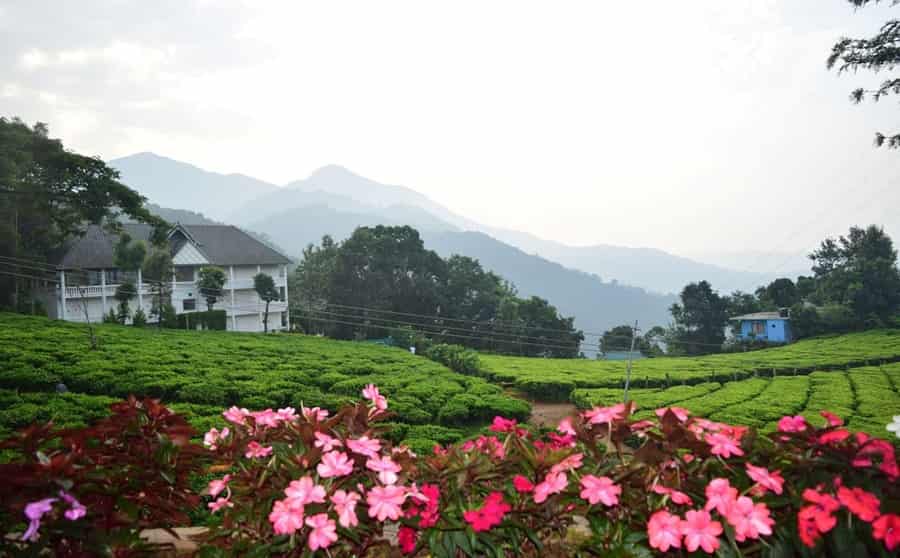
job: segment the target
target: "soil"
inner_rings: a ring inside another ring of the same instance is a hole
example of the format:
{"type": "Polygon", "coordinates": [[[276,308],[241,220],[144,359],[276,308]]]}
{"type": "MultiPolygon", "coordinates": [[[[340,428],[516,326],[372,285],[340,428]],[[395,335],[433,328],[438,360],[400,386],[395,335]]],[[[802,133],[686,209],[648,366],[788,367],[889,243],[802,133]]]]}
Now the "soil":
{"type": "Polygon", "coordinates": [[[570,403],[559,403],[539,402],[531,401],[532,409],[532,413],[529,422],[532,426],[540,427],[555,428],[562,419],[575,413],[576,407],[570,403]]]}

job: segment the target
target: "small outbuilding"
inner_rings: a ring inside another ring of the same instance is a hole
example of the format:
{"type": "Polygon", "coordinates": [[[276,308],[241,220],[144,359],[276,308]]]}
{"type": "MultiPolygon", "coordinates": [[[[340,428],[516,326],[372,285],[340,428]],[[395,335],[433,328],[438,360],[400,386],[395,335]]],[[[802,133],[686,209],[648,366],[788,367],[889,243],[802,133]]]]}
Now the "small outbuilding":
{"type": "Polygon", "coordinates": [[[741,340],[746,341],[760,340],[772,343],[791,343],[792,337],[789,312],[786,308],[779,311],[758,312],[730,318],[732,322],[738,322],[739,326],[736,332],[736,337],[741,340]]]}

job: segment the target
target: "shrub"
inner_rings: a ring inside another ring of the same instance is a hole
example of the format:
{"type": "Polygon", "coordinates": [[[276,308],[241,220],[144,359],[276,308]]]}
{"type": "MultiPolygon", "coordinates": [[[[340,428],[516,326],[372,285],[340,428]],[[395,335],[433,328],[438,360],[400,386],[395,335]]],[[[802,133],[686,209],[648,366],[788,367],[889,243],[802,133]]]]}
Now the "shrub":
{"type": "Polygon", "coordinates": [[[136,327],[143,327],[147,325],[147,317],[145,313],[142,308],[138,308],[132,317],[132,325],[136,327]]]}
{"type": "Polygon", "coordinates": [[[183,329],[222,330],[227,330],[227,314],[225,310],[209,310],[178,314],[177,317],[177,329],[183,329]]]}
{"type": "Polygon", "coordinates": [[[433,361],[438,362],[459,373],[470,375],[478,375],[481,371],[481,367],[478,353],[461,345],[449,344],[438,344],[430,347],[425,351],[424,355],[433,361]]]}

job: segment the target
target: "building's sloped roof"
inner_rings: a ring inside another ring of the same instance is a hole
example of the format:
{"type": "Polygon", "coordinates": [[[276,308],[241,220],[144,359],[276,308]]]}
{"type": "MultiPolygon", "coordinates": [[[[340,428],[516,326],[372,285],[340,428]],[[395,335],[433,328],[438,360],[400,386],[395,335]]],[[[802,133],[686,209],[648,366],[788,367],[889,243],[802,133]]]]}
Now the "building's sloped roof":
{"type": "MultiPolygon", "coordinates": [[[[199,249],[213,265],[225,266],[232,265],[277,265],[290,263],[289,258],[237,228],[229,225],[178,225],[188,233],[197,244],[199,249]]],[[[120,235],[109,234],[100,227],[91,224],[82,237],[74,239],[62,252],[56,263],[61,269],[84,268],[114,268],[114,247],[120,235]]],[[[153,227],[143,224],[123,224],[123,230],[136,240],[148,241],[153,227]]]]}
{"type": "Polygon", "coordinates": [[[790,318],[782,315],[777,311],[770,311],[768,312],[762,312],[752,313],[731,318],[733,320],[789,320],[790,318]]]}

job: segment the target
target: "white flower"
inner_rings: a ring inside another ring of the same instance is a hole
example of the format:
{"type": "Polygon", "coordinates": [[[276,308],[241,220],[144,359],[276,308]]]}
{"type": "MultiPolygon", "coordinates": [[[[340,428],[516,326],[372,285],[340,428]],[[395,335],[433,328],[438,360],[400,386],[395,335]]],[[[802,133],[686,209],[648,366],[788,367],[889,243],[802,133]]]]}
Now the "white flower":
{"type": "Polygon", "coordinates": [[[897,416],[893,416],[893,422],[889,423],[886,427],[887,430],[896,433],[897,437],[900,438],[900,415],[895,415],[897,416]]]}

